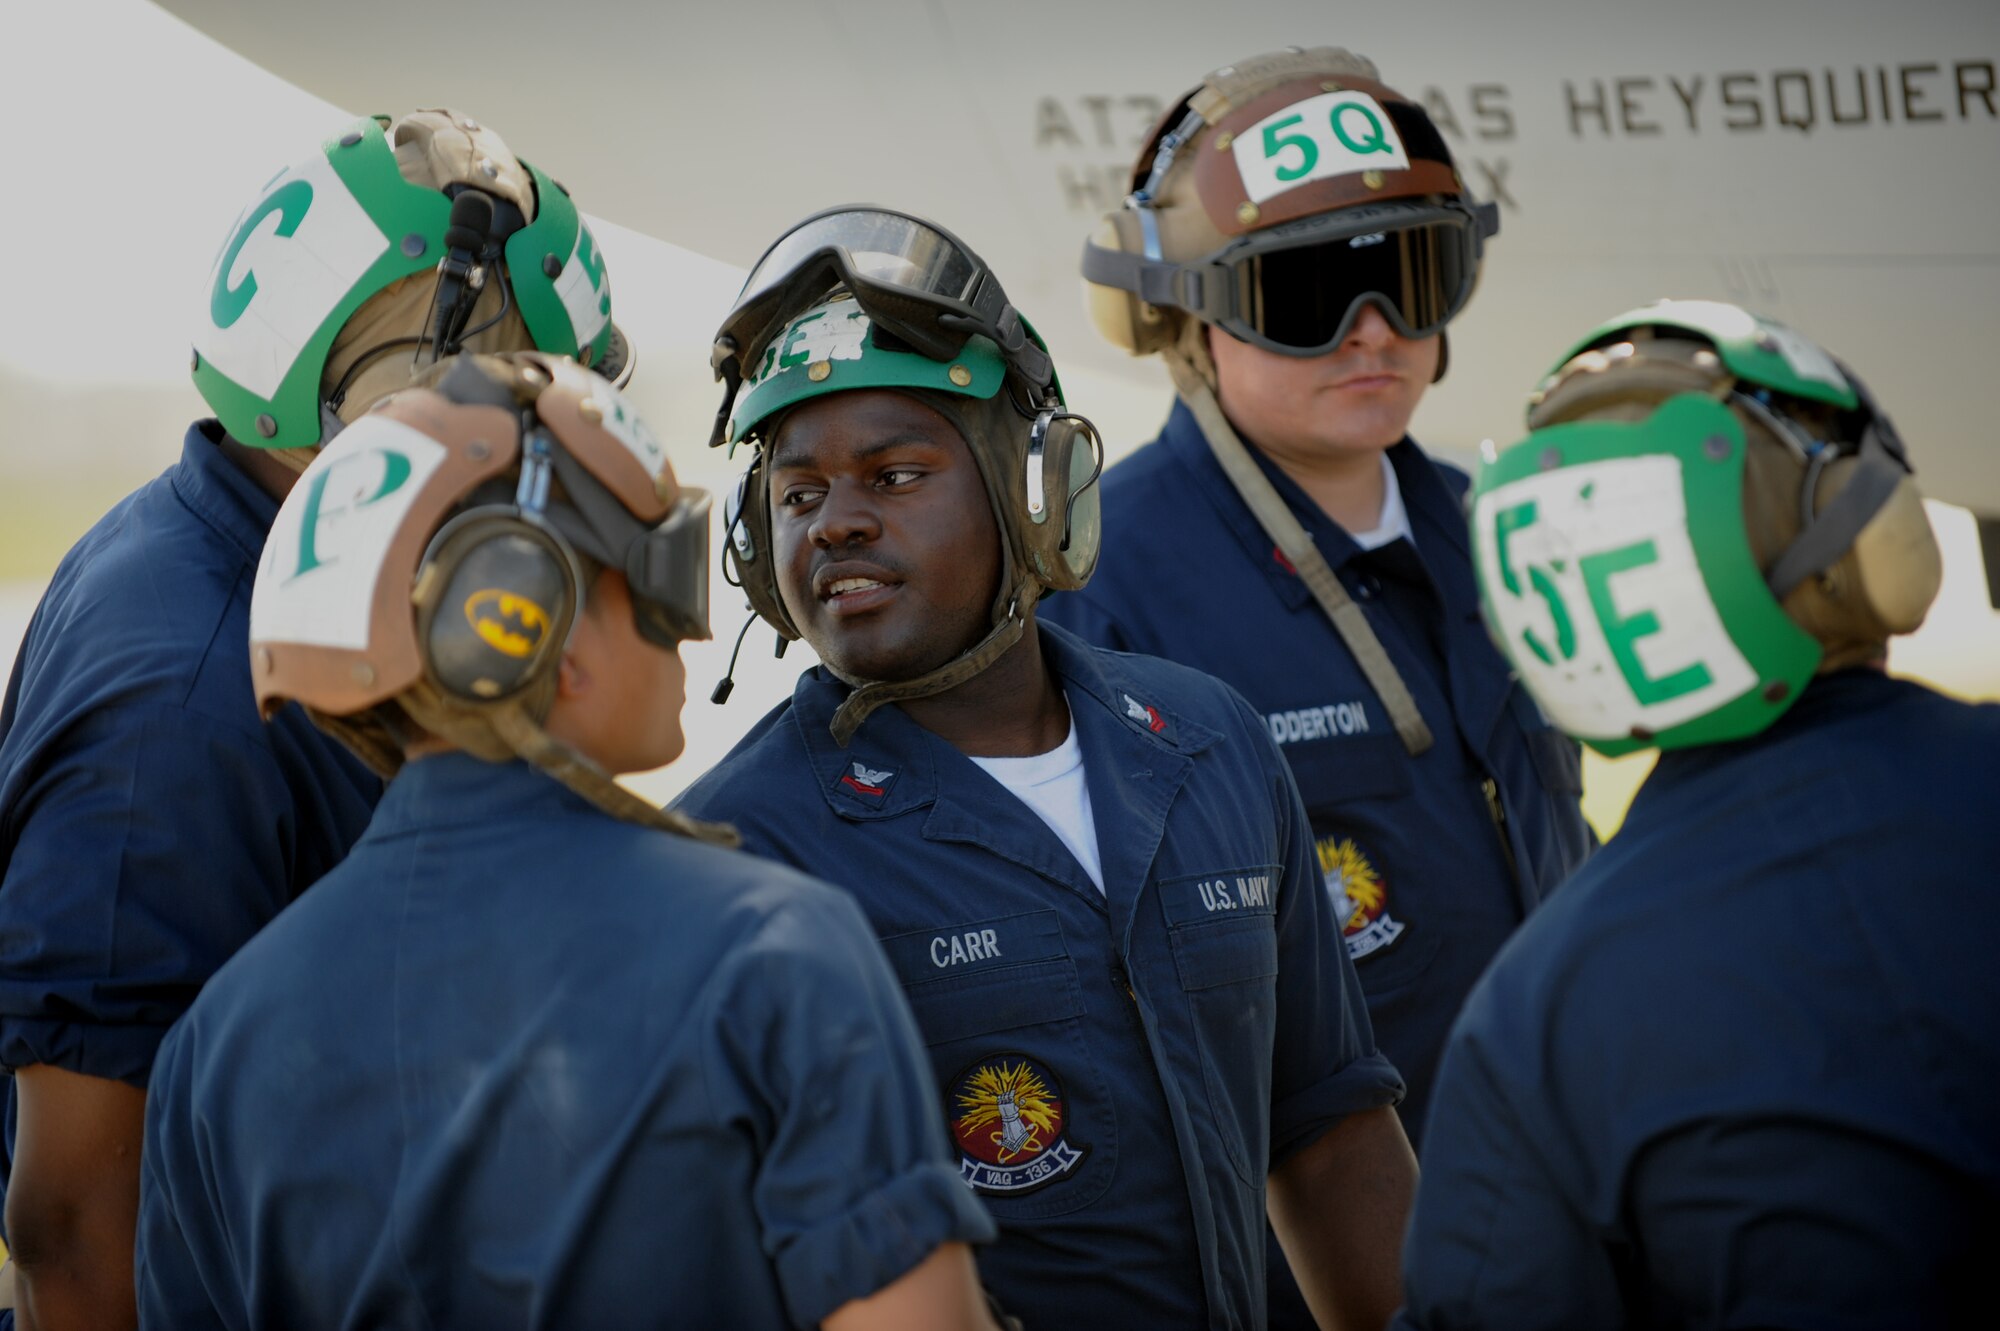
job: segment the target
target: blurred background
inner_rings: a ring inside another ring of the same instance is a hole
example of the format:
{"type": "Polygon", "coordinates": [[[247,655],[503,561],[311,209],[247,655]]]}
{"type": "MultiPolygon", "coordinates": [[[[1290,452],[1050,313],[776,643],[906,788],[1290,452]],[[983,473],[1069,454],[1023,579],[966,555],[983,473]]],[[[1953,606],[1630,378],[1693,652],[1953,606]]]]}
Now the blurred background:
{"type": "MultiPolygon", "coordinates": [[[[1851,0],[1691,0],[1672,6],[1557,0],[1469,5],[1422,0],[1341,14],[1297,0],[1208,8],[1177,0],[1141,7],[1024,0],[1001,11],[945,0],[699,7],[584,0],[555,9],[518,0],[425,9],[373,0],[328,7],[219,0],[0,0],[0,116],[10,128],[0,200],[0,253],[12,263],[0,308],[0,649],[9,659],[57,559],[112,502],[174,461],[187,422],[206,413],[186,374],[193,310],[218,245],[261,184],[356,114],[446,103],[491,122],[515,150],[563,178],[588,214],[608,262],[618,320],[639,347],[633,395],[687,481],[727,493],[739,466],[703,447],[717,399],[706,350],[748,264],[788,222],[824,205],[867,198],[931,214],[979,250],[1050,340],[1072,405],[1100,423],[1115,458],[1153,437],[1171,396],[1157,364],[1118,358],[1086,331],[1074,267],[1084,235],[1126,189],[1121,173],[1159,112],[1216,62],[1293,42],[1343,43],[1377,58],[1388,82],[1426,100],[1477,193],[1501,203],[1503,221],[1478,298],[1453,329],[1452,376],[1426,399],[1413,432],[1435,452],[1469,462],[1481,438],[1512,439],[1523,395],[1571,336],[1659,295],[1734,299],[1793,323],[1853,363],[1904,430],[1946,558],[1946,585],[1923,631],[1896,644],[1891,667],[1965,697],[2000,698],[2000,618],[1991,607],[1975,513],[2000,513],[2000,477],[1985,386],[2000,332],[1999,2],[1942,0],[1888,7],[1851,0]]],[[[751,629],[726,709],[707,703],[743,619],[717,572],[714,643],[689,645],[688,755],[633,784],[664,800],[716,760],[811,660],[802,645],[776,661],[769,629],[751,629]]],[[[1587,812],[1610,833],[1649,762],[1587,762],[1587,812]]]]}

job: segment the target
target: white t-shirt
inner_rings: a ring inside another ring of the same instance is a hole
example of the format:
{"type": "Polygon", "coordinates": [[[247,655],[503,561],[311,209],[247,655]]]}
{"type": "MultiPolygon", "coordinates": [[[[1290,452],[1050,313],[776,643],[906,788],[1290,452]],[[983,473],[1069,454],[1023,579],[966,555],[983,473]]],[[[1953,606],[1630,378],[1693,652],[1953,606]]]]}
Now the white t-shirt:
{"type": "Polygon", "coordinates": [[[1100,855],[1083,761],[1073,721],[1065,740],[1056,749],[1034,756],[1013,758],[973,757],[970,759],[1034,811],[1067,847],[1102,895],[1104,888],[1100,855]]]}
{"type": "Polygon", "coordinates": [[[1385,453],[1380,455],[1385,488],[1382,505],[1376,526],[1367,532],[1350,532],[1351,539],[1364,551],[1377,549],[1399,538],[1408,539],[1414,544],[1414,539],[1396,472],[1385,453]]]}

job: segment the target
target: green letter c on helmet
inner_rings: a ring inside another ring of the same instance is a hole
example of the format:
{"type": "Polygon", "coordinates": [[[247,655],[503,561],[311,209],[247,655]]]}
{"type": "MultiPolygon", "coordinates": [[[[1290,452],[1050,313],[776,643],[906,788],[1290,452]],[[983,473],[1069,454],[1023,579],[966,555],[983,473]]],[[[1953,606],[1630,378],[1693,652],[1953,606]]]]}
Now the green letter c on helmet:
{"type": "Polygon", "coordinates": [[[219,264],[216,283],[211,295],[210,313],[216,328],[227,329],[238,320],[255,297],[258,287],[254,271],[246,275],[240,285],[229,287],[229,276],[239,254],[253,232],[274,211],[281,215],[275,234],[287,238],[294,234],[311,206],[314,190],[309,182],[301,179],[291,181],[270,195],[239,229],[219,264]]]}

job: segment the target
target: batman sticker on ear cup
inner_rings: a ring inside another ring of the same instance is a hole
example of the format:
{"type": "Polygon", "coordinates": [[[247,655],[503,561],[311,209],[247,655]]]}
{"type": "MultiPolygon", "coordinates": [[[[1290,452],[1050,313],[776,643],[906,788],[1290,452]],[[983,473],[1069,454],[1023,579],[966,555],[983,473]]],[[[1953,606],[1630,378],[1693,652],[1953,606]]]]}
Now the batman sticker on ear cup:
{"type": "Polygon", "coordinates": [[[579,596],[577,560],[558,535],[507,510],[474,510],[449,524],[436,538],[419,575],[419,633],[428,674],[447,692],[466,701],[494,701],[517,694],[549,675],[566,641],[579,596]]]}

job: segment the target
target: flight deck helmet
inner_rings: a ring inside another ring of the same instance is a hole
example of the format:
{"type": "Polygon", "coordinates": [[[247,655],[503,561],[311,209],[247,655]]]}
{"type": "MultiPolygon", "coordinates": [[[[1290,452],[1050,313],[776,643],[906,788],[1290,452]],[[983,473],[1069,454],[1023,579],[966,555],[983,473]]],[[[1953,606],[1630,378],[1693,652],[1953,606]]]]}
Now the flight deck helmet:
{"type": "Polygon", "coordinates": [[[591,231],[563,187],[538,168],[515,157],[494,130],[455,110],[418,110],[397,118],[363,117],[324,141],[305,160],[273,177],[232,224],[201,293],[190,362],[195,385],[230,435],[245,444],[281,451],[317,446],[382,395],[405,385],[422,367],[456,351],[542,350],[575,358],[613,382],[624,383],[633,364],[629,345],[612,321],[608,275],[591,231]]]}
{"type": "Polygon", "coordinates": [[[1859,378],[1818,344],[1782,324],[1717,301],[1665,301],[1620,315],[1577,342],[1530,397],[1527,438],[1483,459],[1471,498],[1474,555],[1488,627],[1530,691],[1555,724],[1609,756],[1648,746],[1674,748],[1744,737],[1766,728],[1790,707],[1814,674],[1881,659],[1889,637],[1918,627],[1939,587],[1942,562],[1900,437],[1859,378]]]}
{"type": "Polygon", "coordinates": [[[1124,204],[1103,218],[1084,250],[1082,266],[1088,308],[1102,336],[1136,355],[1162,352],[1192,361],[1213,381],[1201,324],[1268,351],[1298,357],[1320,356],[1340,347],[1364,306],[1374,304],[1399,335],[1416,340],[1440,333],[1472,297],[1486,240],[1498,232],[1498,209],[1472,199],[1437,128],[1421,105],[1383,84],[1373,63],[1341,48],[1321,47],[1269,53],[1216,70],[1164,115],[1138,156],[1124,204]]]}
{"type": "Polygon", "coordinates": [[[715,839],[728,839],[628,794],[587,758],[542,729],[556,694],[561,657],[588,590],[602,569],[616,569],[628,580],[637,634],[662,647],[707,637],[707,493],[678,485],[660,443],[610,383],[562,356],[518,353],[450,357],[371,409],[318,453],[280,507],[253,583],[249,631],[254,693],[266,717],[293,700],[384,775],[395,772],[412,737],[437,736],[488,762],[524,758],[617,817],[715,839]]]}

